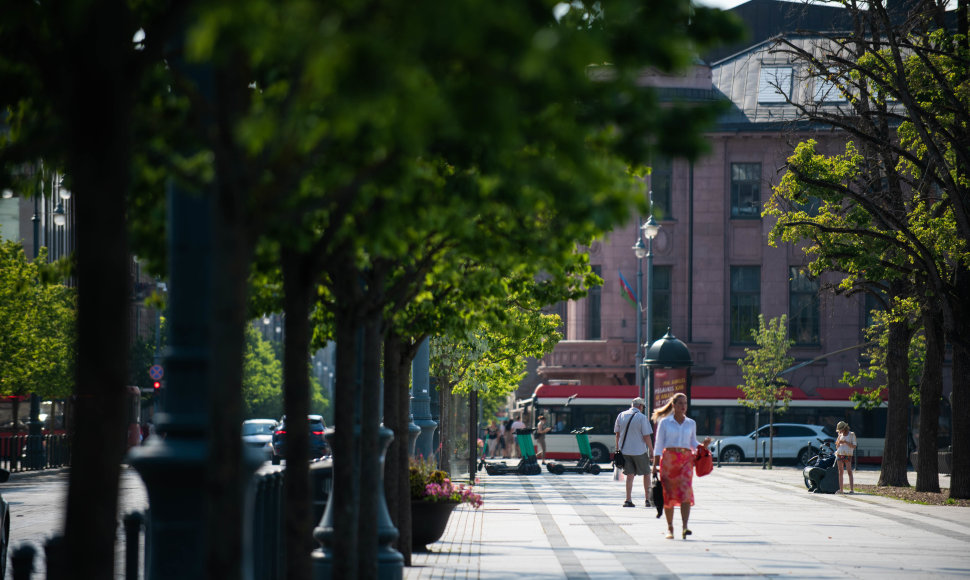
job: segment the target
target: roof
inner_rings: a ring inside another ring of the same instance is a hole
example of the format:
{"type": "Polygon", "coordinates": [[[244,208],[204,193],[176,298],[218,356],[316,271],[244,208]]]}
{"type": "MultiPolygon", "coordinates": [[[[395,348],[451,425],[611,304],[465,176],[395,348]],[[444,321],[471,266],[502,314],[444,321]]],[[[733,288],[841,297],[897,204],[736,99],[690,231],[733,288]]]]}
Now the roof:
{"type": "Polygon", "coordinates": [[[703,56],[707,62],[715,62],[778,35],[798,31],[812,31],[819,32],[851,29],[851,18],[844,8],[777,0],[750,0],[727,11],[742,19],[748,30],[748,36],[744,41],[721,47],[710,51],[703,56]]]}

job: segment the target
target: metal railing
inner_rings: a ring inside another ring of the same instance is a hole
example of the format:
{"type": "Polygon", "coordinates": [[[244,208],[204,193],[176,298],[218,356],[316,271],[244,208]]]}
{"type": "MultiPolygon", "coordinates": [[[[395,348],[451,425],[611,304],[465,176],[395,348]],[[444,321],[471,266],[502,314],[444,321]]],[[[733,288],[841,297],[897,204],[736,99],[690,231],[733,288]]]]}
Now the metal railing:
{"type": "Polygon", "coordinates": [[[71,465],[71,453],[69,436],[61,434],[37,435],[19,434],[0,438],[0,468],[12,472],[58,468],[71,465]]]}
{"type": "MultiPolygon", "coordinates": [[[[246,539],[252,554],[252,577],[267,580],[279,580],[284,577],[286,548],[283,532],[283,485],[285,469],[255,474],[253,478],[252,528],[250,537],[246,539]]],[[[137,580],[148,576],[150,564],[143,555],[151,553],[150,546],[151,539],[147,532],[151,509],[127,513],[122,520],[125,541],[124,560],[124,579],[137,580]]],[[[332,487],[332,465],[328,462],[311,465],[311,483],[314,520],[319,523],[332,487]]],[[[34,570],[34,561],[37,551],[31,543],[25,543],[14,549],[11,556],[12,577],[16,580],[30,580],[34,570]]],[[[47,580],[66,580],[71,577],[62,568],[64,560],[62,555],[63,536],[53,536],[44,544],[47,566],[47,580]]]]}

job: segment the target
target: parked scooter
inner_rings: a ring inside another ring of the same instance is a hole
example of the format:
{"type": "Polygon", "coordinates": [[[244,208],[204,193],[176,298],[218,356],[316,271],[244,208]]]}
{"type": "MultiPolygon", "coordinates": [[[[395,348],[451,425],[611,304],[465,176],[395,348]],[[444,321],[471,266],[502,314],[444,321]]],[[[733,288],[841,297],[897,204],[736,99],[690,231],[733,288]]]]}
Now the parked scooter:
{"type": "Polygon", "coordinates": [[[835,450],[832,440],[819,440],[819,453],[811,458],[803,470],[804,482],[809,492],[816,493],[834,493],[839,489],[838,478],[838,470],[835,464],[835,450]]]}
{"type": "Polygon", "coordinates": [[[541,469],[538,462],[532,439],[532,435],[535,430],[530,428],[525,429],[518,429],[515,437],[521,453],[521,458],[517,465],[507,465],[506,462],[486,462],[483,457],[478,466],[478,471],[484,468],[489,475],[506,475],[510,474],[527,475],[537,475],[541,473],[541,469]]]}
{"type": "Polygon", "coordinates": [[[593,427],[587,426],[570,432],[576,436],[578,446],[580,454],[580,459],[576,465],[568,466],[557,462],[551,461],[547,463],[547,471],[558,475],[566,472],[599,474],[601,470],[600,466],[592,461],[591,448],[589,441],[588,433],[593,430],[593,427]]]}

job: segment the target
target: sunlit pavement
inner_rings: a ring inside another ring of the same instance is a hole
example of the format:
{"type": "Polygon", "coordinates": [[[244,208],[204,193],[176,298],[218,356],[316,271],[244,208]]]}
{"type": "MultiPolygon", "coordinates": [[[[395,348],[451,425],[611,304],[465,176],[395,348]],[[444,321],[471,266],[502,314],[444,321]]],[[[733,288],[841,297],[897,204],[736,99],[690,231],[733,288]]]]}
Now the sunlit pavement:
{"type": "MultiPolygon", "coordinates": [[[[764,471],[760,466],[731,466],[717,467],[711,475],[695,479],[695,503],[689,523],[694,535],[682,541],[679,511],[675,513],[675,540],[664,540],[665,520],[656,518],[656,509],[644,507],[643,488],[638,479],[633,487],[637,508],[623,508],[624,484],[610,473],[521,476],[487,476],[483,470],[477,477],[486,503],[479,511],[463,505],[456,509],[441,540],[429,546],[431,552],[414,554],[412,566],[404,569],[405,578],[633,578],[650,577],[695,578],[715,576],[808,578],[833,577],[872,578],[901,577],[911,578],[970,577],[970,508],[918,505],[866,494],[834,495],[807,493],[799,468],[787,466],[764,471]]],[[[879,471],[870,469],[857,472],[857,483],[876,484],[879,471]]],[[[941,476],[941,486],[949,486],[948,478],[941,476]]],[[[910,473],[910,483],[915,485],[915,473],[910,473]]]]}

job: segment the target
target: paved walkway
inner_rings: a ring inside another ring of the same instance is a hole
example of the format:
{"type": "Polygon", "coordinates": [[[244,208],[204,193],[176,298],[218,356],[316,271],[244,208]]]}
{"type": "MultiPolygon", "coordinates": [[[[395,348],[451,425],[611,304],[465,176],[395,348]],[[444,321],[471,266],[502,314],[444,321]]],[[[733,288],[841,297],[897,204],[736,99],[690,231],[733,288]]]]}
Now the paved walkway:
{"type": "MultiPolygon", "coordinates": [[[[412,566],[404,570],[405,579],[446,578],[695,578],[715,576],[808,578],[833,577],[868,578],[939,578],[970,577],[970,508],[917,505],[871,495],[808,494],[798,468],[784,467],[769,470],[748,466],[717,467],[712,475],[695,479],[695,504],[689,524],[694,533],[687,541],[680,539],[679,511],[675,513],[675,540],[664,540],[665,519],[656,519],[655,508],[644,508],[639,478],[634,487],[634,498],[641,507],[623,509],[624,482],[615,480],[612,473],[523,476],[489,476],[480,471],[479,489],[486,503],[480,511],[461,505],[453,514],[442,540],[430,545],[431,552],[414,554],[412,566]]],[[[878,471],[858,471],[858,483],[876,484],[878,471]]],[[[941,476],[941,485],[947,488],[949,479],[941,476]]]]}

